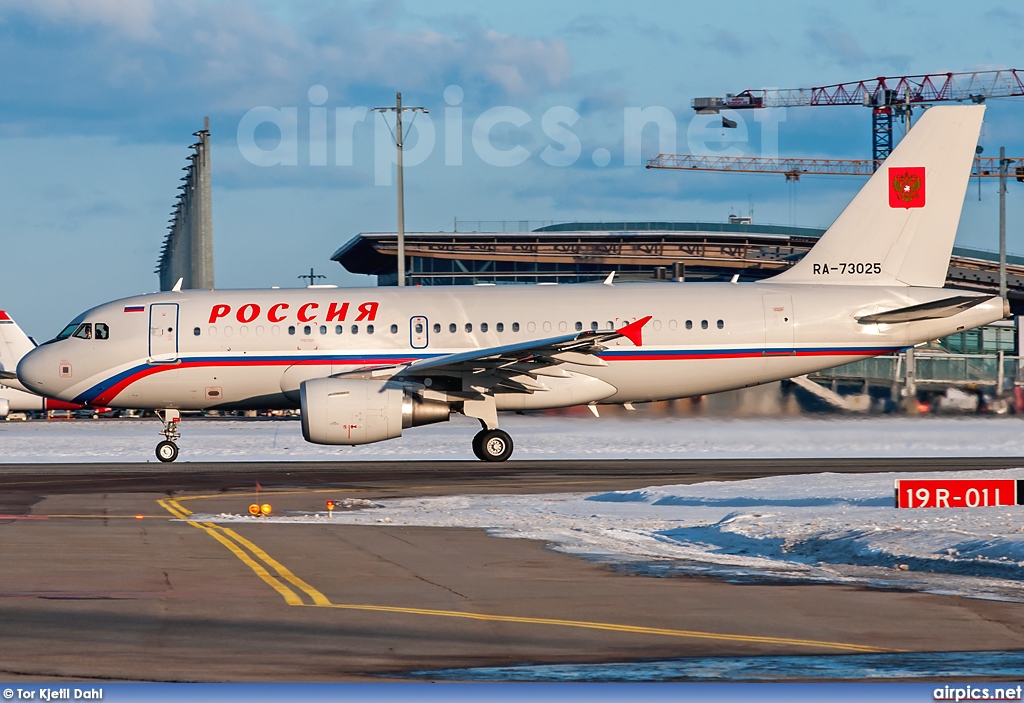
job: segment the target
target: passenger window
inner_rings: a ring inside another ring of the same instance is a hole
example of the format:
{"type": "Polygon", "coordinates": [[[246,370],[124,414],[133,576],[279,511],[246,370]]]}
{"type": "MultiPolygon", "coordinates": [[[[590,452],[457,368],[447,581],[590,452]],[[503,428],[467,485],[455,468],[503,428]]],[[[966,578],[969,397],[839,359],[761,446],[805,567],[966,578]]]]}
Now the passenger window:
{"type": "Polygon", "coordinates": [[[271,332],[272,336],[280,336],[280,327],[277,325],[273,325],[275,326],[271,327],[271,332]]]}
{"type": "MultiPolygon", "coordinates": [[[[552,327],[551,323],[550,321],[547,321],[543,322],[542,327],[544,332],[550,332],[552,327]]],[[[530,323],[531,325],[534,323],[530,323]]]]}
{"type": "Polygon", "coordinates": [[[653,320],[652,323],[652,329],[655,331],[660,331],[662,326],[662,324],[660,320],[653,320]]]}
{"type": "Polygon", "coordinates": [[[397,334],[398,332],[398,328],[397,324],[392,324],[390,328],[392,334],[397,334]]]}
{"type": "Polygon", "coordinates": [[[262,325],[258,325],[255,329],[256,336],[260,336],[260,337],[264,335],[265,331],[264,327],[262,325]]]}
{"type": "Polygon", "coordinates": [[[343,333],[343,326],[341,325],[336,325],[335,330],[335,334],[339,335],[343,333]]]}
{"type": "Polygon", "coordinates": [[[560,321],[559,324],[559,331],[563,332],[567,331],[568,327],[568,325],[566,321],[560,321]]]}
{"type": "Polygon", "coordinates": [[[195,327],[197,328],[194,328],[194,336],[199,336],[201,335],[201,331],[199,327],[195,327]]]}
{"type": "Polygon", "coordinates": [[[676,320],[673,319],[669,321],[668,325],[669,329],[673,331],[677,329],[677,324],[676,320]]]}
{"type": "Polygon", "coordinates": [[[354,334],[358,334],[359,329],[357,325],[352,325],[351,328],[351,333],[354,334]]]}
{"type": "Polygon", "coordinates": [[[449,331],[450,333],[454,333],[457,331],[457,327],[455,323],[451,323],[449,326],[449,331]]]}
{"type": "Polygon", "coordinates": [[[685,324],[685,328],[688,330],[692,330],[693,325],[691,320],[686,320],[685,324]]]}
{"type": "Polygon", "coordinates": [[[95,338],[98,340],[105,340],[109,338],[109,329],[107,323],[95,323],[95,338]]]}
{"type": "Polygon", "coordinates": [[[702,320],[701,323],[701,328],[705,330],[708,329],[708,321],[706,320],[702,320]]]}
{"type": "Polygon", "coordinates": [[[325,325],[321,325],[319,329],[320,336],[321,335],[326,335],[327,333],[327,328],[325,325]]]}
{"type": "Polygon", "coordinates": [[[575,324],[575,330],[578,331],[582,331],[583,327],[583,326],[582,322],[578,321],[575,324]]]}
{"type": "Polygon", "coordinates": [[[607,329],[613,330],[615,329],[614,322],[612,321],[608,321],[607,324],[607,329]]]}
{"type": "Polygon", "coordinates": [[[288,329],[288,333],[289,335],[293,335],[297,332],[295,326],[289,326],[288,329]]]}
{"type": "MultiPolygon", "coordinates": [[[[92,327],[91,323],[82,323],[78,328],[73,335],[75,338],[86,339],[92,339],[92,327]]],[[[158,336],[163,331],[158,328],[154,328],[154,332],[156,332],[158,336]]]]}
{"type": "Polygon", "coordinates": [[[441,326],[438,322],[433,325],[433,332],[436,333],[440,333],[441,331],[441,326]]]}
{"type": "Polygon", "coordinates": [[[246,325],[242,325],[239,329],[239,334],[244,337],[249,335],[249,327],[246,325]]]}
{"type": "Polygon", "coordinates": [[[215,337],[217,334],[217,328],[214,326],[210,326],[208,330],[208,332],[211,337],[215,337]]]}
{"type": "Polygon", "coordinates": [[[233,327],[229,325],[224,327],[224,336],[228,337],[232,336],[233,331],[233,327]]]}
{"type": "Polygon", "coordinates": [[[418,334],[422,334],[424,330],[423,324],[421,322],[417,322],[415,326],[415,333],[418,334]]]}
{"type": "Polygon", "coordinates": [[[513,322],[512,327],[512,331],[515,332],[519,332],[520,330],[520,324],[517,322],[513,322]]]}
{"type": "Polygon", "coordinates": [[[599,329],[599,325],[597,321],[592,321],[591,324],[591,331],[595,331],[599,329]]]}
{"type": "Polygon", "coordinates": [[[465,326],[465,330],[468,334],[472,332],[472,323],[466,323],[465,326]]]}
{"type": "Polygon", "coordinates": [[[504,327],[503,323],[500,322],[496,324],[496,331],[500,333],[504,331],[504,327]]]}
{"type": "Polygon", "coordinates": [[[724,321],[720,319],[717,322],[717,328],[719,329],[723,329],[724,327],[724,321]]]}
{"type": "Polygon", "coordinates": [[[305,325],[303,329],[304,334],[305,336],[309,336],[311,334],[312,330],[311,326],[309,325],[305,325]]]}
{"type": "Polygon", "coordinates": [[[370,324],[366,325],[366,330],[367,334],[373,334],[374,332],[374,325],[370,324]]]}
{"type": "Polygon", "coordinates": [[[486,333],[488,330],[488,325],[485,321],[485,323],[481,323],[480,328],[481,332],[486,333]]]}

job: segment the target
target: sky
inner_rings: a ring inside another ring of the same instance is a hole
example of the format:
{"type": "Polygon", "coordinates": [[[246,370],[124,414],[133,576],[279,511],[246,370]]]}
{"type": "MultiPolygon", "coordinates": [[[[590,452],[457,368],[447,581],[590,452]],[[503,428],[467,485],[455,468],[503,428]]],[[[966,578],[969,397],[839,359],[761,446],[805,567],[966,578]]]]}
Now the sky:
{"type": "MultiPolygon", "coordinates": [[[[393,104],[398,90],[407,106],[422,106],[406,137],[405,206],[408,231],[451,230],[456,220],[725,220],[730,213],[753,214],[757,222],[825,227],[836,217],[863,182],[855,177],[806,177],[794,186],[778,175],[696,174],[643,168],[657,153],[720,153],[730,148],[751,156],[870,158],[870,112],[862,106],[771,110],[767,122],[739,112],[739,129],[724,131],[690,109],[691,98],[764,87],[799,88],[891,75],[1021,68],[1014,38],[1024,29],[1024,12],[1010,2],[900,4],[873,0],[840,5],[826,2],[624,3],[607,1],[486,3],[450,0],[285,3],[268,0],[0,0],[0,195],[0,303],[39,341],[53,336],[67,321],[93,304],[157,289],[156,263],[188,153],[205,115],[211,120],[215,275],[218,288],[296,286],[311,266],[337,285],[373,285],[374,279],[348,274],[329,256],[359,231],[395,231],[394,147],[384,118],[366,109],[393,104]],[[637,115],[662,120],[642,127],[637,115]]],[[[998,198],[994,182],[971,183],[956,243],[991,250],[998,249],[998,198]]],[[[1024,98],[990,100],[981,142],[986,155],[1024,155],[1024,98]]],[[[1008,197],[1009,252],[1024,255],[1024,187],[1011,181],[1008,197]]]]}

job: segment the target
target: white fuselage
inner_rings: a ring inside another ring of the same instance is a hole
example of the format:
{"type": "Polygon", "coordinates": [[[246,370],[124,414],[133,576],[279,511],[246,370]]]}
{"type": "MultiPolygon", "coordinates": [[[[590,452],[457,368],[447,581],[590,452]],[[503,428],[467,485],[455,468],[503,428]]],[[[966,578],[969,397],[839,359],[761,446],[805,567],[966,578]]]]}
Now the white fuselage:
{"type": "Polygon", "coordinates": [[[609,343],[597,362],[564,365],[568,379],[552,379],[547,392],[496,394],[497,410],[564,406],[584,402],[623,403],[687,397],[749,386],[790,377],[907,347],[1003,318],[1003,302],[996,297],[951,317],[896,324],[862,324],[854,318],[964,294],[932,287],[694,283],[546,286],[476,286],[398,288],[180,291],[139,296],[97,306],[75,320],[108,325],[108,339],[70,337],[41,345],[18,366],[19,377],[31,390],[67,401],[101,406],[184,410],[298,407],[300,382],[369,366],[403,363],[424,358],[563,335],[581,329],[613,329],[650,314],[640,347],[623,338],[609,343]],[[558,383],[572,385],[581,379],[602,381],[599,391],[593,383],[583,392],[560,392],[558,383]]]}

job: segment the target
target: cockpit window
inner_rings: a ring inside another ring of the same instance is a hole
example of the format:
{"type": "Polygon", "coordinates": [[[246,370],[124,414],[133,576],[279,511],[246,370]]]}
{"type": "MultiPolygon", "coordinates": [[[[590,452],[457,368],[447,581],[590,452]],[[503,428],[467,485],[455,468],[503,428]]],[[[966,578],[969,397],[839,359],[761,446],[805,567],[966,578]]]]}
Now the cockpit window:
{"type": "Polygon", "coordinates": [[[98,340],[105,340],[109,338],[109,326],[105,323],[95,323],[95,338],[98,340]]]}
{"type": "Polygon", "coordinates": [[[68,325],[62,330],[60,334],[55,337],[53,341],[56,341],[66,339],[72,336],[72,334],[79,328],[79,323],[73,323],[68,325]]]}
{"type": "Polygon", "coordinates": [[[74,333],[72,336],[76,338],[85,339],[92,339],[92,323],[82,323],[74,333]]]}

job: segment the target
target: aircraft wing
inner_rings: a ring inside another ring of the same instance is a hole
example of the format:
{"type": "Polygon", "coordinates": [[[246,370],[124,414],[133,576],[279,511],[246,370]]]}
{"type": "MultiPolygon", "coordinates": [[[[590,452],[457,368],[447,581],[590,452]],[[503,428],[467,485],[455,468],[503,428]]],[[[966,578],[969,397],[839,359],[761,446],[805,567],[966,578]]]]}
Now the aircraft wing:
{"type": "Polygon", "coordinates": [[[950,317],[989,300],[992,296],[954,296],[949,298],[864,316],[856,317],[857,321],[862,324],[881,323],[902,323],[915,321],[950,317]]]}
{"type": "Polygon", "coordinates": [[[391,378],[416,382],[426,376],[454,376],[466,374],[479,374],[482,381],[489,376],[492,382],[483,384],[501,386],[507,390],[530,393],[544,388],[530,383],[538,375],[564,376],[564,372],[552,368],[565,363],[572,363],[587,366],[603,366],[607,364],[596,355],[607,348],[602,344],[621,338],[627,338],[638,346],[642,345],[641,330],[652,317],[648,316],[615,330],[588,331],[507,345],[473,350],[429,358],[403,365],[367,367],[336,375],[339,377],[358,377],[391,378]]]}
{"type": "Polygon", "coordinates": [[[17,379],[16,373],[4,370],[0,366],[0,380],[8,380],[17,379]]]}

